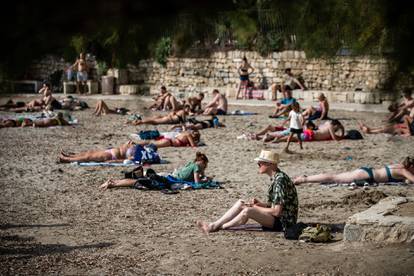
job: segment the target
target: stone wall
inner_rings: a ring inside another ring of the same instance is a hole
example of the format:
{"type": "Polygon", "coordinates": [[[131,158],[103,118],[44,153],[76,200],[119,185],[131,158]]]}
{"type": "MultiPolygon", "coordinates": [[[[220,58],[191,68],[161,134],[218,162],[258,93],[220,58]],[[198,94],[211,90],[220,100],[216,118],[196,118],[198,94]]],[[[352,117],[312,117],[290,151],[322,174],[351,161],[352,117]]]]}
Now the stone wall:
{"type": "Polygon", "coordinates": [[[141,60],[138,66],[128,66],[130,82],[144,83],[152,90],[158,90],[159,85],[167,85],[172,92],[183,91],[203,91],[212,88],[218,88],[224,91],[229,95],[233,95],[239,82],[237,69],[244,54],[256,71],[250,76],[256,85],[268,86],[272,83],[280,81],[285,68],[292,68],[292,72],[296,75],[300,75],[305,81],[307,88],[311,90],[336,91],[348,91],[377,92],[383,90],[392,65],[386,59],[374,59],[366,57],[338,57],[331,60],[306,58],[305,53],[300,51],[288,51],[272,54],[266,57],[262,57],[256,52],[231,51],[214,53],[210,58],[169,58],[165,69],[153,60],[141,60]]]}
{"type": "MultiPolygon", "coordinates": [[[[403,82],[399,82],[394,91],[384,91],[386,82],[392,70],[392,64],[385,59],[376,59],[368,57],[338,57],[330,59],[317,59],[307,58],[303,51],[292,51],[276,52],[264,57],[255,52],[231,51],[227,52],[217,52],[206,58],[169,58],[165,68],[160,65],[152,59],[141,60],[138,65],[128,65],[126,75],[129,84],[138,84],[139,88],[133,88],[140,93],[157,93],[161,85],[165,85],[172,92],[183,92],[187,94],[202,91],[211,91],[214,87],[231,97],[235,95],[239,80],[237,69],[245,55],[251,64],[256,71],[251,75],[251,80],[259,87],[265,88],[276,82],[280,82],[285,68],[291,68],[294,75],[299,75],[303,78],[308,89],[315,91],[327,91],[330,100],[341,102],[379,103],[392,100],[401,94],[396,91],[401,91],[402,87],[413,84],[413,80],[406,78],[403,82]]],[[[33,79],[43,80],[48,78],[53,72],[67,68],[71,64],[63,60],[52,56],[48,56],[35,63],[29,71],[33,79]]],[[[93,56],[89,56],[88,62],[96,76],[96,62],[93,56]]]]}

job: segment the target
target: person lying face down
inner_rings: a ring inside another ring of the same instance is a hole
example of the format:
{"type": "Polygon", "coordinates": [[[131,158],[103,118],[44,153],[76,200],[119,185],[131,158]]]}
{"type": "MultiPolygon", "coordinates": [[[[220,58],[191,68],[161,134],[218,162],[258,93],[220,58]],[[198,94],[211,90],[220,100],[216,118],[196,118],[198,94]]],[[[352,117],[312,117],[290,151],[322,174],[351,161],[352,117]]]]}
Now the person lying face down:
{"type": "Polygon", "coordinates": [[[383,183],[404,182],[408,182],[414,184],[414,158],[407,156],[401,163],[383,166],[375,169],[371,167],[361,167],[353,171],[336,174],[330,173],[325,173],[308,176],[300,176],[295,178],[294,182],[295,184],[310,183],[351,183],[355,181],[365,181],[369,183],[383,183]]]}
{"type": "MultiPolygon", "coordinates": [[[[206,155],[198,151],[194,160],[186,163],[183,167],[178,168],[172,175],[179,180],[197,183],[202,183],[211,180],[211,178],[205,176],[205,171],[207,167],[209,161],[206,155]]],[[[132,177],[128,178],[116,180],[110,178],[104,183],[100,187],[101,190],[105,190],[109,188],[124,187],[134,187],[137,183],[137,179],[132,177]]],[[[140,171],[137,176],[142,178],[143,174],[142,166],[140,171]]]]}

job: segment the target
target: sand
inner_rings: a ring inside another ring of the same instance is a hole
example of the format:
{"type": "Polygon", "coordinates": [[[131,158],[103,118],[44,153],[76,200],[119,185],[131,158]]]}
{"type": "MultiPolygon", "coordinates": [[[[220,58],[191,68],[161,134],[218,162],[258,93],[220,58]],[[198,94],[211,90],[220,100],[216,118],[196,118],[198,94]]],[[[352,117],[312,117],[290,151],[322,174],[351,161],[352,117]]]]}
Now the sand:
{"type": "MultiPolygon", "coordinates": [[[[25,128],[0,129],[0,242],[0,274],[60,274],[69,275],[156,274],[196,275],[201,274],[304,275],[408,275],[414,272],[414,247],[410,245],[380,245],[342,242],[342,229],[347,218],[357,212],[364,210],[382,198],[389,195],[414,196],[414,186],[382,186],[350,191],[347,187],[325,187],[318,184],[306,184],[297,187],[300,203],[299,222],[331,224],[336,231],[334,241],[327,244],[316,244],[285,240],[281,234],[261,231],[222,231],[205,237],[195,226],[195,221],[216,219],[239,198],[248,199],[252,197],[264,199],[269,182],[269,177],[257,174],[257,165],[253,160],[265,146],[281,152],[284,144],[263,145],[260,141],[236,140],[237,136],[247,131],[255,131],[268,124],[274,124],[275,120],[267,118],[271,111],[267,108],[230,106],[229,108],[260,112],[256,116],[222,116],[227,128],[202,130],[202,138],[207,146],[198,148],[211,159],[206,173],[225,183],[224,189],[210,190],[182,191],[178,194],[168,195],[155,191],[142,191],[131,189],[117,189],[101,192],[97,187],[110,177],[121,178],[123,168],[82,167],[56,163],[60,150],[77,151],[115,146],[129,140],[129,134],[141,129],[152,129],[144,126],[137,127],[124,125],[125,117],[114,115],[94,117],[91,109],[72,113],[80,122],[79,126],[41,129],[25,128]]],[[[303,151],[294,143],[291,148],[294,154],[281,154],[280,168],[292,177],[304,174],[352,170],[364,165],[379,166],[399,161],[408,154],[414,155],[414,139],[381,135],[365,135],[364,141],[318,142],[306,143],[303,151]]],[[[189,148],[163,148],[158,151],[169,164],[152,166],[157,172],[168,172],[194,158],[196,150],[189,148]]],[[[377,125],[386,114],[332,111],[331,116],[349,119],[343,121],[346,128],[357,128],[356,118],[377,125]]],[[[108,101],[109,107],[123,106],[147,115],[149,111],[143,110],[143,103],[138,97],[135,102],[108,101]]],[[[86,100],[92,107],[96,100],[86,100]]],[[[169,126],[158,126],[161,131],[169,126]]],[[[8,99],[2,98],[0,104],[8,99]]]]}

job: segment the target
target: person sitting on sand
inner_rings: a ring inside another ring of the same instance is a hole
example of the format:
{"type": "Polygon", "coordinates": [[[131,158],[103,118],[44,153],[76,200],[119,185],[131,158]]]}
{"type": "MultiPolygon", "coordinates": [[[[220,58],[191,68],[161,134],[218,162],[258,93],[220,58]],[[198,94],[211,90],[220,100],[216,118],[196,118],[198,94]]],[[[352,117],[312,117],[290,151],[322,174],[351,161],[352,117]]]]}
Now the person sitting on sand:
{"type": "Polygon", "coordinates": [[[176,99],[176,97],[170,93],[167,93],[170,95],[167,95],[164,101],[163,110],[166,111],[166,110],[177,111],[183,109],[183,105],[184,106],[182,102],[176,99]]]}
{"type": "Polygon", "coordinates": [[[185,124],[181,124],[172,126],[170,129],[173,130],[177,130],[181,131],[186,130],[198,130],[210,128],[221,127],[225,127],[224,123],[219,122],[219,120],[216,116],[212,116],[212,119],[198,120],[195,118],[189,118],[185,124]],[[216,120],[217,124],[216,126],[215,122],[216,120]]]}
{"type": "Polygon", "coordinates": [[[107,105],[103,100],[101,100],[97,102],[94,112],[92,113],[97,116],[109,114],[115,114],[124,115],[129,114],[129,110],[125,108],[120,108],[110,109],[107,105]]]}
{"type": "Polygon", "coordinates": [[[215,221],[210,223],[202,221],[197,221],[197,226],[202,232],[206,234],[246,224],[249,219],[254,220],[260,224],[264,230],[277,231],[283,231],[296,224],[298,213],[298,198],[295,186],[287,174],[281,171],[278,167],[279,159],[279,155],[272,151],[262,150],[260,156],[256,160],[259,167],[259,173],[267,175],[272,178],[272,182],[268,189],[267,202],[263,202],[253,197],[248,203],[242,200],[238,200],[222,217],[215,221]]]}
{"type": "Polygon", "coordinates": [[[158,147],[156,148],[171,147],[185,147],[187,146],[196,147],[200,140],[200,132],[197,130],[191,130],[189,131],[185,131],[178,133],[175,134],[171,136],[162,136],[158,138],[155,140],[141,140],[137,142],[136,143],[143,146],[149,144],[153,144],[158,147]]]}
{"type": "Polygon", "coordinates": [[[191,106],[190,107],[191,113],[196,114],[202,113],[202,101],[204,98],[204,93],[201,93],[201,92],[196,96],[187,98],[186,103],[191,106]]]}
{"type": "Polygon", "coordinates": [[[76,153],[68,153],[61,151],[59,160],[61,163],[80,162],[118,162],[116,163],[122,162],[126,160],[134,160],[135,153],[136,149],[136,145],[133,141],[128,141],[128,142],[118,147],[111,148],[106,150],[95,150],[87,151],[75,154],[76,153]]]}
{"type": "Polygon", "coordinates": [[[376,127],[372,127],[368,126],[362,122],[358,121],[359,126],[362,132],[366,134],[376,134],[383,133],[395,135],[406,136],[406,137],[414,135],[414,108],[409,115],[404,115],[402,119],[403,123],[393,124],[387,124],[383,126],[376,127]]]}
{"type": "Polygon", "coordinates": [[[400,122],[400,120],[404,115],[408,115],[414,108],[414,99],[412,96],[412,90],[409,88],[405,88],[403,91],[403,98],[404,98],[402,102],[394,108],[390,107],[389,109],[392,113],[387,119],[388,122],[400,122]]]}
{"type": "MultiPolygon", "coordinates": [[[[175,178],[179,180],[198,183],[202,183],[211,179],[205,176],[205,170],[208,164],[208,159],[206,155],[200,152],[197,152],[194,161],[191,161],[184,165],[183,167],[176,169],[172,175],[175,178]]],[[[137,179],[128,178],[116,180],[110,178],[104,183],[100,187],[101,190],[105,190],[109,188],[126,187],[130,187],[134,188],[137,183],[137,179]]],[[[143,176],[143,171],[141,171],[138,176],[143,176]]]]}
{"type": "Polygon", "coordinates": [[[336,174],[327,173],[309,176],[300,176],[294,179],[294,184],[309,183],[351,183],[355,181],[365,181],[369,183],[397,183],[407,181],[414,184],[414,158],[406,157],[401,164],[386,165],[380,168],[375,169],[371,167],[362,167],[353,171],[336,174]]]}
{"type": "Polygon", "coordinates": [[[296,99],[292,97],[292,91],[291,91],[290,87],[286,87],[283,93],[283,99],[279,101],[276,103],[276,107],[272,115],[269,116],[269,118],[277,118],[281,116],[285,115],[289,112],[290,112],[292,104],[296,102],[296,99]]]}
{"type": "Polygon", "coordinates": [[[175,112],[175,111],[172,112],[167,115],[161,116],[163,115],[157,116],[156,116],[144,119],[139,119],[132,121],[131,121],[126,122],[134,125],[151,124],[149,125],[170,124],[176,124],[183,123],[185,122],[190,111],[190,106],[185,104],[184,109],[175,112]]]}
{"type": "Polygon", "coordinates": [[[306,120],[312,121],[313,120],[324,120],[328,119],[329,104],[327,100],[327,99],[323,93],[320,93],[318,96],[319,106],[317,107],[309,106],[302,114],[306,120]]]}
{"type": "MultiPolygon", "coordinates": [[[[319,126],[315,131],[311,129],[301,134],[301,139],[304,141],[324,141],[331,140],[338,141],[344,138],[345,131],[343,125],[337,120],[332,120],[319,126]]],[[[284,136],[282,137],[276,137],[273,141],[274,143],[281,142],[287,142],[289,136],[284,136]]],[[[291,139],[292,142],[298,142],[298,138],[293,136],[291,139]]]]}
{"type": "Polygon", "coordinates": [[[171,95],[167,90],[165,86],[161,86],[160,92],[161,93],[152,98],[156,101],[150,106],[149,105],[149,109],[156,110],[162,110],[164,107],[165,102],[167,97],[168,97],[171,95]]]}
{"type": "Polygon", "coordinates": [[[205,115],[225,115],[227,114],[228,104],[226,96],[222,94],[216,89],[214,89],[212,93],[213,94],[213,98],[211,102],[207,104],[203,113],[205,115]]]}

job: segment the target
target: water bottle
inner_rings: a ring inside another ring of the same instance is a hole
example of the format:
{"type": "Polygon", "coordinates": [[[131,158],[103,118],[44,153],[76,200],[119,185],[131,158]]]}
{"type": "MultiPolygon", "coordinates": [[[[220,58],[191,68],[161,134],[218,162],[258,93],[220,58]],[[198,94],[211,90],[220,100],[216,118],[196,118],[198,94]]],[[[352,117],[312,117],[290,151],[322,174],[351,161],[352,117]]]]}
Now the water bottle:
{"type": "Polygon", "coordinates": [[[216,117],[214,117],[213,120],[213,124],[214,128],[218,128],[219,124],[219,119],[216,117]]]}

